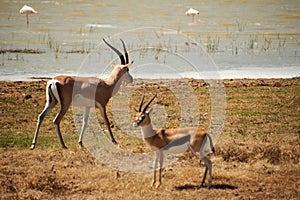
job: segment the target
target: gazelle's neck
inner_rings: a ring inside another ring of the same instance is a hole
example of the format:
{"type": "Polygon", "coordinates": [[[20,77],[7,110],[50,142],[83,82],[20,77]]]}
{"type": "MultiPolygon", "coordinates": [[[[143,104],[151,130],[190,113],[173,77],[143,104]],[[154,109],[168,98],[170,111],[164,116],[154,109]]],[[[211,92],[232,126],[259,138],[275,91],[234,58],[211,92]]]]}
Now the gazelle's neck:
{"type": "Polygon", "coordinates": [[[106,83],[110,88],[112,96],[117,93],[123,80],[122,81],[122,76],[120,76],[120,70],[115,68],[111,73],[109,77],[106,79],[105,80],[106,83]]]}
{"type": "Polygon", "coordinates": [[[145,139],[153,136],[157,134],[155,130],[152,128],[152,124],[150,123],[141,127],[142,131],[142,137],[145,141],[145,139]]]}

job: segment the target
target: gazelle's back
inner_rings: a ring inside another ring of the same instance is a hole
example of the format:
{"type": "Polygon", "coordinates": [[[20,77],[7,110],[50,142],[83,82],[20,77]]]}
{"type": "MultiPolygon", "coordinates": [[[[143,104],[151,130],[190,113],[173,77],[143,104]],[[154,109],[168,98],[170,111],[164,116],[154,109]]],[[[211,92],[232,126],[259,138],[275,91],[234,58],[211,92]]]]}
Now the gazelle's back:
{"type": "Polygon", "coordinates": [[[186,128],[181,128],[165,129],[161,129],[158,131],[157,132],[157,137],[158,137],[166,142],[166,144],[168,144],[177,139],[185,136],[188,135],[190,136],[190,145],[194,152],[199,152],[205,137],[207,134],[206,130],[201,128],[188,127],[186,128]]]}

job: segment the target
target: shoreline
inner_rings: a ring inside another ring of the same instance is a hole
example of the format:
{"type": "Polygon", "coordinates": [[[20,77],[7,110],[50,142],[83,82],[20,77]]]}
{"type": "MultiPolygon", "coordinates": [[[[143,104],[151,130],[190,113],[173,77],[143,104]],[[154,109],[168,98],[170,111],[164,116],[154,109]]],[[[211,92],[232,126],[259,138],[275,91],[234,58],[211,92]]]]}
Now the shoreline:
{"type": "MultiPolygon", "coordinates": [[[[290,66],[283,69],[279,69],[275,67],[263,69],[259,68],[243,69],[235,68],[224,70],[214,70],[200,71],[196,72],[194,71],[190,71],[174,73],[167,73],[163,71],[160,73],[148,73],[143,74],[132,71],[131,74],[135,79],[159,80],[160,79],[164,80],[169,79],[177,79],[175,80],[184,79],[211,80],[225,80],[254,79],[292,79],[300,77],[300,66],[290,66]]],[[[65,73],[51,73],[46,75],[44,74],[20,74],[10,75],[8,74],[4,75],[0,75],[0,81],[25,81],[44,80],[48,80],[54,77],[59,75],[74,76],[95,77],[104,79],[107,75],[102,73],[96,74],[92,74],[86,73],[82,74],[67,72],[65,73]]]]}
{"type": "MultiPolygon", "coordinates": [[[[194,80],[224,80],[222,81],[233,80],[272,80],[277,79],[275,80],[294,79],[300,79],[300,76],[298,75],[294,76],[282,77],[273,76],[267,77],[237,77],[239,76],[234,77],[216,78],[209,78],[205,79],[198,77],[191,77],[173,78],[169,77],[165,78],[160,78],[148,77],[150,78],[141,77],[133,78],[136,80],[191,80],[189,79],[194,80]]],[[[23,82],[42,81],[49,80],[56,76],[49,77],[45,76],[27,77],[20,78],[18,75],[18,77],[14,77],[4,78],[0,77],[0,82],[17,82],[21,81],[23,82]]],[[[88,77],[96,77],[101,79],[100,77],[94,76],[85,76],[88,77]]],[[[77,75],[69,74],[69,76],[75,76],[77,75]]],[[[67,74],[62,74],[60,75],[64,75],[68,76],[67,74]]]]}

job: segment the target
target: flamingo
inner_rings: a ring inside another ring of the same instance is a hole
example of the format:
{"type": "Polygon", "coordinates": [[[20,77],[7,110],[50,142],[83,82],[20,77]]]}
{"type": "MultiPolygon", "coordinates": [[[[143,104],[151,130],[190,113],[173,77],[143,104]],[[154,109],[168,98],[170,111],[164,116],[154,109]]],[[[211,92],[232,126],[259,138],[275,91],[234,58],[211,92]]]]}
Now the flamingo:
{"type": "Polygon", "coordinates": [[[29,25],[29,21],[28,16],[30,14],[38,14],[38,12],[36,10],[29,6],[25,5],[20,9],[20,14],[26,14],[27,22],[27,29],[29,25]]]}
{"type": "Polygon", "coordinates": [[[192,8],[191,8],[185,12],[185,15],[190,16],[192,16],[192,24],[194,21],[194,16],[199,14],[199,11],[192,8]]]}

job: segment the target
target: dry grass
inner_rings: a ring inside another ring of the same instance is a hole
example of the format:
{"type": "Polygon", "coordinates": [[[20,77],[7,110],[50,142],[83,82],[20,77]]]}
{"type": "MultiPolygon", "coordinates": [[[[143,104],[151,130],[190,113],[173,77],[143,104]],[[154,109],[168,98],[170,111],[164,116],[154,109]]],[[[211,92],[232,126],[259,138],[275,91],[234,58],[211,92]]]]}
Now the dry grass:
{"type": "MultiPolygon", "coordinates": [[[[0,132],[0,185],[1,199],[129,199],[300,199],[300,150],[300,78],[290,79],[244,80],[224,80],[227,98],[227,107],[225,127],[216,147],[216,153],[210,157],[213,162],[213,186],[211,190],[199,187],[204,168],[203,163],[199,166],[199,161],[189,151],[175,163],[164,170],[162,186],[156,190],[151,188],[152,173],[136,174],[112,170],[93,158],[87,150],[79,148],[77,144],[78,139],[71,111],[64,118],[61,127],[68,149],[61,149],[52,122],[55,112],[45,119],[41,129],[37,147],[34,151],[29,150],[39,112],[43,109],[45,99],[44,90],[46,81],[24,82],[0,82],[0,105],[1,109],[0,132]]],[[[162,92],[166,94],[159,97],[156,101],[165,106],[167,111],[171,113],[167,126],[172,127],[178,123],[176,104],[172,95],[167,93],[166,88],[153,85],[141,87],[141,91],[162,92]]],[[[209,104],[204,103],[209,97],[206,84],[197,80],[188,80],[196,92],[202,108],[199,113],[210,112],[209,104]]],[[[115,134],[121,147],[136,152],[149,152],[147,148],[140,140],[131,140],[121,134],[115,134]]],[[[139,100],[138,96],[133,96],[132,105],[136,106],[139,100]]],[[[208,118],[200,122],[203,126],[207,126],[208,118]]],[[[118,132],[117,127],[113,124],[113,131],[118,132]]]]}

